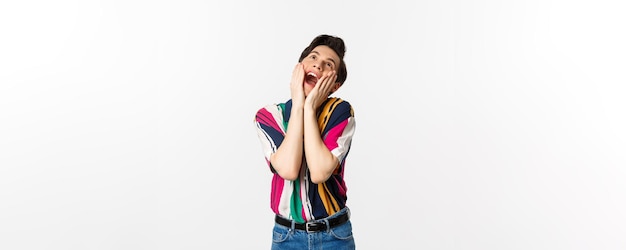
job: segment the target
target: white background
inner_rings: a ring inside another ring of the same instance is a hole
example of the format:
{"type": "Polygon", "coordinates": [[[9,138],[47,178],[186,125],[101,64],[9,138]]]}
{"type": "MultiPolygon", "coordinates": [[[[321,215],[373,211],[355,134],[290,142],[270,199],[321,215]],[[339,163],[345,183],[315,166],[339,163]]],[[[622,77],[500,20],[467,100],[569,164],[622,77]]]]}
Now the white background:
{"type": "Polygon", "coordinates": [[[354,105],[357,128],[345,171],[357,249],[626,249],[626,97],[625,8],[621,1],[233,1],[168,1],[3,1],[0,6],[0,249],[269,249],[273,219],[269,204],[271,175],[263,159],[252,118],[259,107],[289,99],[288,81],[300,53],[317,34],[329,34],[341,36],[347,44],[348,79],[336,94],[354,105]]]}

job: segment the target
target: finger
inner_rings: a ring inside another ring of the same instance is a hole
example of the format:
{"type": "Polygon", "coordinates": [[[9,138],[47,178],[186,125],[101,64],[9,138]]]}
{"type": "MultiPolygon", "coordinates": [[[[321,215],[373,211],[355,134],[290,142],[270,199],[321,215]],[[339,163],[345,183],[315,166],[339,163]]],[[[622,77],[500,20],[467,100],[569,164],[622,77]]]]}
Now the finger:
{"type": "Polygon", "coordinates": [[[296,66],[295,70],[297,74],[302,75],[304,75],[304,66],[300,63],[299,62],[296,66]]]}
{"type": "Polygon", "coordinates": [[[300,63],[298,63],[294,68],[292,74],[292,83],[296,84],[299,83],[303,83],[304,79],[304,72],[303,65],[300,63]]]}
{"type": "Polygon", "coordinates": [[[323,74],[317,81],[316,85],[314,86],[316,87],[320,86],[324,84],[327,78],[327,74],[323,74]]]}
{"type": "Polygon", "coordinates": [[[326,79],[323,88],[324,86],[324,92],[325,94],[329,94],[331,90],[336,79],[336,76],[334,71],[331,72],[330,71],[326,79]]]}
{"type": "Polygon", "coordinates": [[[331,72],[328,72],[324,74],[324,81],[327,82],[332,78],[333,74],[332,70],[331,72]]]}
{"type": "Polygon", "coordinates": [[[336,82],[337,78],[337,77],[336,73],[332,78],[329,85],[329,93],[332,93],[335,87],[338,83],[336,82]]]}

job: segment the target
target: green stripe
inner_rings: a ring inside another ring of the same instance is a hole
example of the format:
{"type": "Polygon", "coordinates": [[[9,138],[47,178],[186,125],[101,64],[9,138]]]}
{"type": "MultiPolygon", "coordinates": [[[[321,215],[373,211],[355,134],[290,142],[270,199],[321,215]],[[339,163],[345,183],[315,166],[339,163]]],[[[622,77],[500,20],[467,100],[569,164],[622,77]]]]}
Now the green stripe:
{"type": "Polygon", "coordinates": [[[294,182],[294,191],[291,198],[291,206],[290,204],[291,212],[291,216],[294,221],[298,223],[303,223],[305,222],[301,215],[302,208],[302,204],[300,196],[300,181],[301,180],[297,179],[294,182]]]}
{"type": "Polygon", "coordinates": [[[288,121],[284,119],[284,118],[286,115],[285,113],[286,109],[286,105],[285,103],[281,103],[279,104],[278,105],[279,109],[283,115],[283,119],[283,123],[284,131],[287,131],[288,123],[288,121]]]}
{"type": "MultiPolygon", "coordinates": [[[[300,195],[300,179],[294,180],[294,190],[292,194],[290,208],[290,213],[293,220],[298,223],[303,223],[306,221],[302,217],[302,203],[300,195]]],[[[279,109],[283,115],[283,117],[286,117],[286,107],[285,103],[281,103],[277,105],[279,109]]],[[[288,125],[288,120],[283,119],[284,130],[287,131],[288,125]]]]}

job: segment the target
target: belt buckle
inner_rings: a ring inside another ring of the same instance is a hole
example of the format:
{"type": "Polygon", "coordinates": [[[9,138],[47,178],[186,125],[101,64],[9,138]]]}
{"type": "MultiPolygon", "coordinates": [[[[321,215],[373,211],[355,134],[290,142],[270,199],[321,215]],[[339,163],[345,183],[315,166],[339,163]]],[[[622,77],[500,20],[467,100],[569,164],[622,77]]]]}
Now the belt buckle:
{"type": "Polygon", "coordinates": [[[320,221],[318,222],[307,222],[305,225],[305,229],[307,233],[316,232],[316,231],[320,231],[318,227],[320,226],[320,224],[325,226],[327,228],[330,226],[324,221],[320,221]],[[311,226],[315,227],[315,229],[311,229],[311,226]]]}
{"type": "Polygon", "coordinates": [[[311,230],[310,229],[310,225],[314,224],[312,223],[307,222],[305,225],[305,229],[307,233],[316,232],[311,230]]]}

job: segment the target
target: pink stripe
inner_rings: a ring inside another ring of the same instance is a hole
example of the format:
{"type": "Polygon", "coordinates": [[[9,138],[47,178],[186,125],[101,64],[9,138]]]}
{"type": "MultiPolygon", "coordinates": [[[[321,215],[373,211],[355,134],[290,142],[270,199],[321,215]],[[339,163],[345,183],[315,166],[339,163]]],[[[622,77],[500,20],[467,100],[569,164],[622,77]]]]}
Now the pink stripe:
{"type": "MultiPolygon", "coordinates": [[[[345,197],[347,192],[346,192],[347,190],[345,188],[345,184],[344,186],[342,181],[341,183],[338,179],[335,179],[336,181],[337,186],[339,190],[338,191],[340,195],[345,197]]],[[[342,176],[343,178],[343,173],[342,176]]]]}
{"type": "Polygon", "coordinates": [[[257,121],[262,123],[266,124],[269,122],[266,119],[267,116],[271,117],[271,115],[265,108],[261,108],[263,109],[258,110],[256,115],[256,119],[257,121]]]}
{"type": "Polygon", "coordinates": [[[269,111],[268,111],[264,108],[260,110],[259,110],[256,117],[257,117],[257,121],[258,121],[263,124],[269,126],[278,131],[282,134],[282,130],[275,120],[276,119],[269,119],[274,117],[273,116],[269,111]]]}
{"type": "Polygon", "coordinates": [[[331,151],[338,147],[337,141],[338,139],[342,134],[344,130],[348,123],[348,119],[347,119],[342,122],[336,126],[329,130],[324,141],[325,144],[327,148],[331,151]]]}
{"type": "Polygon", "coordinates": [[[277,214],[279,213],[279,209],[278,209],[284,185],[284,179],[279,176],[278,174],[274,174],[272,181],[272,187],[271,196],[272,194],[271,201],[271,209],[277,214]]]}

